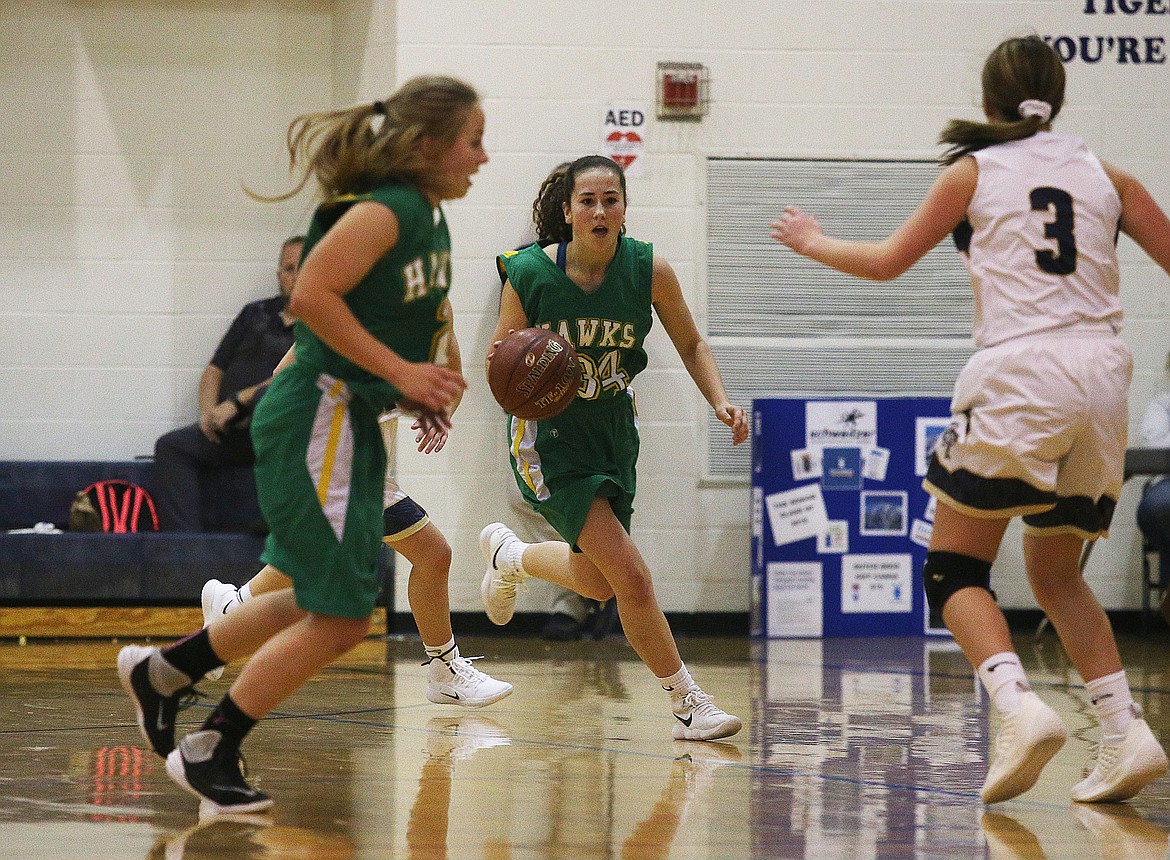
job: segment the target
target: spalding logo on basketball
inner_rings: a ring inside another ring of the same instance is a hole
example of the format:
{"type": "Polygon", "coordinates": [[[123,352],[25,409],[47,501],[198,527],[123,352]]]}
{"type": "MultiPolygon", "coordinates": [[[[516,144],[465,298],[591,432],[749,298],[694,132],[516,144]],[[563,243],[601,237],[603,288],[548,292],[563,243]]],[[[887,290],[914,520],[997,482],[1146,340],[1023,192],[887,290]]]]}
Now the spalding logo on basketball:
{"type": "Polygon", "coordinates": [[[508,335],[498,346],[489,365],[488,374],[489,386],[495,399],[506,412],[522,419],[537,420],[554,417],[564,411],[576,395],[581,378],[580,360],[572,344],[554,332],[540,328],[526,328],[508,335]]]}

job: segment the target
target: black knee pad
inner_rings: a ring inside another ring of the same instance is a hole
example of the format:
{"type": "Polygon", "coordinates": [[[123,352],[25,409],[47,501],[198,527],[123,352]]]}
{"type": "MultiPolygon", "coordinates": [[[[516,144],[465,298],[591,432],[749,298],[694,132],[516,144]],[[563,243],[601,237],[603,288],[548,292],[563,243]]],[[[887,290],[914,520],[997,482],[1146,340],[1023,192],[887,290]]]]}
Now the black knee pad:
{"type": "Polygon", "coordinates": [[[996,598],[990,587],[991,563],[963,554],[941,551],[929,551],[927,556],[924,572],[924,587],[932,621],[937,621],[940,626],[943,608],[951,596],[958,591],[970,587],[982,588],[996,598]]]}

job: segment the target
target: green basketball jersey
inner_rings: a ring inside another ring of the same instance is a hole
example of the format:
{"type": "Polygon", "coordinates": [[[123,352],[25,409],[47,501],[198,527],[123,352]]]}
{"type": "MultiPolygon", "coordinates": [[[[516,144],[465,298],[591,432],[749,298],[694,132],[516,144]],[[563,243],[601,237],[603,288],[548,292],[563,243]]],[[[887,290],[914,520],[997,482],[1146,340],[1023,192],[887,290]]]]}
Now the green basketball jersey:
{"type": "Polygon", "coordinates": [[[576,544],[594,497],[607,497],[620,523],[629,532],[636,486],[636,464],[639,447],[636,416],[630,383],[648,361],[642,344],[651,327],[652,245],[623,237],[599,288],[591,294],[583,291],[537,246],[499,256],[498,261],[521,300],[530,325],[553,329],[575,345],[584,371],[578,395],[564,413],[547,420],[527,421],[509,416],[507,435],[514,474],[524,498],[571,544],[576,544]]]}
{"type": "Polygon", "coordinates": [[[623,236],[601,284],[592,294],[582,290],[536,245],[502,255],[497,259],[519,297],[530,325],[554,330],[574,345],[580,358],[583,372],[581,386],[570,410],[578,410],[595,401],[613,398],[624,393],[636,375],[646,367],[647,357],[642,343],[652,327],[651,294],[653,253],[651,244],[623,236]]]}
{"type": "MultiPolygon", "coordinates": [[[[378,201],[392,210],[399,221],[399,236],[395,247],[375,263],[369,272],[343,299],[362,325],[379,340],[408,361],[445,363],[447,342],[453,321],[443,313],[450,282],[450,238],[442,210],[433,206],[415,187],[405,183],[393,183],[359,195],[345,195],[325,202],[315,212],[306,237],[304,257],[353,204],[365,201],[378,201]]],[[[391,408],[402,395],[392,385],[354,364],[331,349],[303,323],[296,323],[296,364],[345,380],[351,390],[381,411],[391,408]]]]}

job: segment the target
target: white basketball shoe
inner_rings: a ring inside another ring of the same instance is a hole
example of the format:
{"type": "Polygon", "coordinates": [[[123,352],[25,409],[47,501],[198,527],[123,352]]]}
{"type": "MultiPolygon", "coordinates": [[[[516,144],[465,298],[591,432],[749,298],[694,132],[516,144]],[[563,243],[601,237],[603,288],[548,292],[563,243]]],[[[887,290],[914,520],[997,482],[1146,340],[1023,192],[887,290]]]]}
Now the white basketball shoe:
{"type": "Polygon", "coordinates": [[[1168,770],[1167,755],[1153,735],[1146,721],[1139,716],[1131,722],[1124,736],[1102,739],[1097,748],[1086,777],[1071,789],[1071,799],[1077,802],[1116,802],[1132,798],[1148,784],[1162,777],[1168,770]]]}
{"type": "Polygon", "coordinates": [[[725,712],[714,704],[713,697],[696,686],[671,706],[676,720],[672,733],[675,740],[707,741],[732,736],[742,729],[742,721],[737,717],[725,712]]]}
{"type": "Polygon", "coordinates": [[[480,708],[500,700],[509,695],[513,690],[512,684],[495,679],[474,667],[469,658],[457,655],[448,662],[436,656],[423,663],[428,669],[426,699],[437,704],[449,704],[469,708],[480,708]]]}
{"type": "Polygon", "coordinates": [[[1022,694],[1020,707],[1003,717],[995,740],[987,775],[981,791],[981,797],[984,803],[995,803],[1016,797],[1034,786],[1043,768],[1064,744],[1068,734],[1068,729],[1057,713],[1030,690],[1022,694]]]}
{"type": "Polygon", "coordinates": [[[518,586],[529,576],[520,569],[520,559],[525,544],[503,523],[491,523],[482,530],[479,541],[482,555],[488,566],[481,585],[481,599],[488,617],[495,625],[506,625],[513,617],[518,586]]]}

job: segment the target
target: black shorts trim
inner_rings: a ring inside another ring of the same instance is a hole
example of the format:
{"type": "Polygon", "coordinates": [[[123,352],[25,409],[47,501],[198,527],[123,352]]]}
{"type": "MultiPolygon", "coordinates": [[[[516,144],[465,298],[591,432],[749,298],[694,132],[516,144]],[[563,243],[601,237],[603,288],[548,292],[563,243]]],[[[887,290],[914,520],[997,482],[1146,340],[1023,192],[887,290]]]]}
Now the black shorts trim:
{"type": "Polygon", "coordinates": [[[1073,531],[1081,533],[1087,537],[1102,535],[1108,532],[1116,506],[1116,500],[1104,496],[1096,502],[1086,496],[1059,498],[1056,505],[1052,510],[1023,517],[1023,522],[1033,531],[1073,531]]]}
{"type": "Polygon", "coordinates": [[[1040,490],[1019,479],[1009,478],[984,478],[962,468],[950,473],[932,456],[924,483],[929,491],[933,490],[955,508],[976,516],[1021,516],[1028,531],[1044,533],[1073,532],[1090,539],[1107,534],[1116,506],[1116,500],[1104,495],[1097,502],[1085,496],[1059,497],[1054,493],[1040,490]]]}
{"type": "Polygon", "coordinates": [[[389,507],[384,509],[383,515],[384,529],[384,539],[389,540],[401,539],[407,537],[416,532],[429,522],[429,518],[425,510],[410,497],[406,496],[389,507]]]}
{"type": "Polygon", "coordinates": [[[949,473],[932,455],[925,480],[962,507],[990,513],[1002,512],[1006,515],[1033,514],[1039,510],[1045,510],[1057,504],[1059,500],[1055,493],[1038,489],[1024,481],[1016,478],[989,478],[980,476],[961,468],[949,473]]]}

